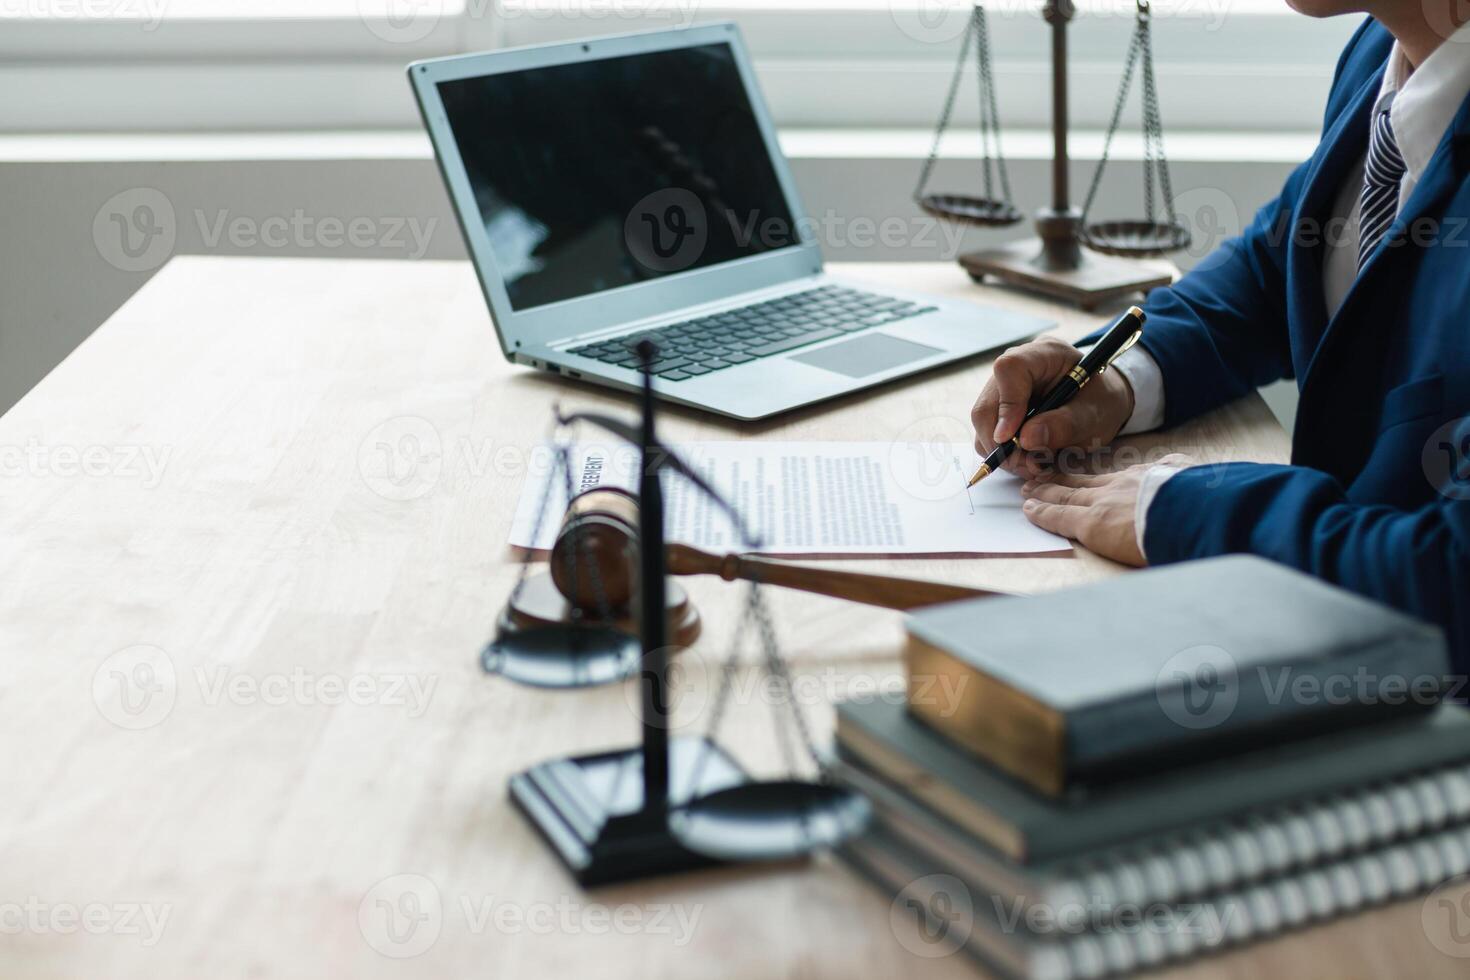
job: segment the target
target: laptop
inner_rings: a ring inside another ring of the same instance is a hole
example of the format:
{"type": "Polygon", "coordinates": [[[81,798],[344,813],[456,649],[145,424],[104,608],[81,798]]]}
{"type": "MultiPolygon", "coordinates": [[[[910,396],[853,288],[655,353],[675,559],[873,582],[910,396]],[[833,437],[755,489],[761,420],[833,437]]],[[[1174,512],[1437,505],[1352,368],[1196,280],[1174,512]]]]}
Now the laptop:
{"type": "Polygon", "coordinates": [[[628,391],[642,388],[644,366],[633,346],[646,337],[656,344],[655,389],[662,398],[737,419],[755,420],[909,375],[1029,337],[1053,325],[1042,319],[932,296],[847,282],[824,272],[819,230],[804,212],[737,26],[717,24],[419,61],[408,73],[504,352],[515,363],[628,391]]]}

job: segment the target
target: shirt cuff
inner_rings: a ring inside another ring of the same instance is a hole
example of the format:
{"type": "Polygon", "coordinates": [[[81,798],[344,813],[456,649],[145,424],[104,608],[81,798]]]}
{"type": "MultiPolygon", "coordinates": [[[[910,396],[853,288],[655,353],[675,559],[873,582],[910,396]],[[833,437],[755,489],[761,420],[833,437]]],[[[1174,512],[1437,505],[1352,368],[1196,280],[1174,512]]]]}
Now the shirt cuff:
{"type": "Polygon", "coordinates": [[[1135,519],[1136,541],[1140,553],[1147,561],[1147,554],[1144,547],[1147,513],[1158,492],[1171,477],[1182,470],[1178,467],[1156,463],[1145,472],[1139,491],[1135,508],[1135,519]]]}
{"type": "Polygon", "coordinates": [[[1120,435],[1148,432],[1161,427],[1164,420],[1164,384],[1161,370],[1152,356],[1140,346],[1135,345],[1117,358],[1110,367],[1120,372],[1130,385],[1134,398],[1133,413],[1120,431],[1120,435]]]}

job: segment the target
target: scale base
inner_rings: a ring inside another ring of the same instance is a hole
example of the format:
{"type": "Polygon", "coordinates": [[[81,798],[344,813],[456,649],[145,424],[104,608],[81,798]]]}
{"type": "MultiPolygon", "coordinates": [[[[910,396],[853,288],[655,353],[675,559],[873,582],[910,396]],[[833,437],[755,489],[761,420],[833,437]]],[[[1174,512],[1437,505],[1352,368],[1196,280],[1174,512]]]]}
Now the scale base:
{"type": "Polygon", "coordinates": [[[990,276],[1004,284],[1036,292],[1071,303],[1089,311],[1110,301],[1170,284],[1178,272],[1173,264],[1165,260],[1127,259],[1082,251],[1076,268],[1050,268],[1042,264],[1043,242],[1037,238],[961,255],[957,260],[977,283],[990,276]]]}
{"type": "MultiPolygon", "coordinates": [[[[669,833],[666,810],[649,813],[643,811],[643,755],[641,747],[545,762],[510,778],[509,795],[560,858],[580,885],[589,887],[713,866],[723,862],[686,849],[669,833]]],[[[669,739],[670,803],[676,806],[693,798],[749,782],[749,777],[722,748],[702,737],[678,737],[669,739]],[[692,785],[696,760],[701,753],[706,751],[698,786],[692,785]]]]}

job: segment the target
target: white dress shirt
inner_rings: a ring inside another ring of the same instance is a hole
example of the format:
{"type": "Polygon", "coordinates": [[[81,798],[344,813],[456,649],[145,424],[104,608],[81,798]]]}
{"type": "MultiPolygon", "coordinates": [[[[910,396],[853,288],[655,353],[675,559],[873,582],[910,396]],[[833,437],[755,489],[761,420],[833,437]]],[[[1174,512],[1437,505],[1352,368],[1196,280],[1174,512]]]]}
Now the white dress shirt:
{"type": "MultiPolygon", "coordinates": [[[[1395,140],[1407,166],[1400,186],[1399,209],[1409,199],[1470,90],[1470,24],[1466,24],[1437,48],[1417,70],[1410,64],[1396,41],[1391,51],[1375,109],[1391,98],[1390,119],[1395,140]]],[[[1360,157],[1345,179],[1334,203],[1331,219],[1322,231],[1326,253],[1323,268],[1324,299],[1329,316],[1336,314],[1358,273],[1360,198],[1363,186],[1364,158],[1360,157]]],[[[1113,365],[1128,380],[1135,397],[1134,411],[1121,433],[1145,432],[1160,427],[1164,417],[1164,387],[1162,374],[1155,360],[1140,346],[1134,346],[1113,365]]],[[[1138,548],[1143,551],[1146,515],[1157,492],[1177,470],[1167,465],[1155,465],[1146,473],[1135,510],[1138,548]]]]}

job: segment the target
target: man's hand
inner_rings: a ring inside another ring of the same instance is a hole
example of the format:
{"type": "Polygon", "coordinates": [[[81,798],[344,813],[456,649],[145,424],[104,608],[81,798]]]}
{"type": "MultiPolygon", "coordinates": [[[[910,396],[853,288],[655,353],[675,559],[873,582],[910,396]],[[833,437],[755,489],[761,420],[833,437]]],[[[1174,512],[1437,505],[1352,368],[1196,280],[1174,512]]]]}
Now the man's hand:
{"type": "MultiPolygon", "coordinates": [[[[996,446],[1015,435],[1033,398],[1043,395],[1079,362],[1083,352],[1055,338],[1042,338],[1006,351],[996,360],[991,378],[985,385],[972,410],[976,450],[983,458],[996,446]]],[[[1036,416],[1021,429],[1020,446],[1026,453],[1014,453],[1005,467],[1027,476],[1039,475],[1041,468],[1027,453],[1079,446],[1089,449],[1112,441],[1133,413],[1134,397],[1130,386],[1118,371],[1109,370],[1092,379],[1074,399],[1062,408],[1036,416]]]]}
{"type": "MultiPolygon", "coordinates": [[[[1127,565],[1142,566],[1147,562],[1139,547],[1136,520],[1139,494],[1146,474],[1155,464],[1146,462],[1113,473],[1086,475],[1048,472],[1023,484],[1024,514],[1037,526],[1077,541],[1093,552],[1127,565]]],[[[1193,461],[1185,456],[1171,453],[1156,464],[1179,468],[1192,465],[1193,461]]]]}

